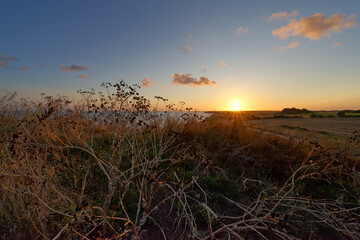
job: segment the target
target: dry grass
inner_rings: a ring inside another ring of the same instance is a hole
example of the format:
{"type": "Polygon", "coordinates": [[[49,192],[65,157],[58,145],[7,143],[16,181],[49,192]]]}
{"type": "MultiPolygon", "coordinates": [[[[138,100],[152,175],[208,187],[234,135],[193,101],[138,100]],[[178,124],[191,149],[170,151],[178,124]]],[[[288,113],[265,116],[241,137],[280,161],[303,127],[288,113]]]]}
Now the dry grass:
{"type": "Polygon", "coordinates": [[[329,237],[324,231],[331,231],[335,238],[359,239],[360,190],[359,157],[359,136],[354,136],[351,142],[332,148],[277,137],[250,130],[239,113],[227,119],[211,118],[204,121],[189,111],[182,111],[158,96],[157,103],[153,108],[148,100],[138,95],[136,87],[121,82],[114,85],[104,83],[105,93],[96,93],[92,91],[79,91],[83,96],[83,101],[74,104],[64,97],[42,99],[42,103],[34,103],[24,100],[16,100],[12,92],[1,92],[0,137],[0,236],[5,239],[215,239],[323,239],[329,237]],[[167,109],[167,113],[158,111],[160,106],[167,109]]]}

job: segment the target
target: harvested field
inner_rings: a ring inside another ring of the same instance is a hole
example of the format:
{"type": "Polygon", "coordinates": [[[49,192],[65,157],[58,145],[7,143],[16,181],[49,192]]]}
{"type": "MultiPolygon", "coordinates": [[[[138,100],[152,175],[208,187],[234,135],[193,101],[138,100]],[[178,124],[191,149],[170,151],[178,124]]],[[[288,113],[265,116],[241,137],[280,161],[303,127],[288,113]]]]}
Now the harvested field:
{"type": "Polygon", "coordinates": [[[279,130],[294,129],[296,128],[300,130],[306,131],[308,130],[317,133],[331,134],[335,135],[346,136],[350,136],[356,131],[360,131],[360,118],[322,118],[318,119],[308,118],[286,118],[284,119],[264,119],[251,121],[252,125],[258,128],[265,128],[265,129],[278,131],[279,130]]]}

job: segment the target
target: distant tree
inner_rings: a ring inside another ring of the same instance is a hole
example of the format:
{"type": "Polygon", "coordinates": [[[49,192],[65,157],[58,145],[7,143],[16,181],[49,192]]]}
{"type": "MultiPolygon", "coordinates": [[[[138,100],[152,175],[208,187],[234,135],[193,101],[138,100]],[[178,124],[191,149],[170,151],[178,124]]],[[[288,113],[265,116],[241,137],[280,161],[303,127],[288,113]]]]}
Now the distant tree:
{"type": "Polygon", "coordinates": [[[299,109],[292,107],[294,108],[284,108],[281,112],[281,113],[288,114],[295,114],[308,113],[312,113],[312,111],[310,111],[304,108],[303,109],[299,109]]]}
{"type": "Polygon", "coordinates": [[[346,111],[344,110],[342,111],[337,112],[337,116],[340,117],[345,117],[346,113],[346,111]]]}
{"type": "Polygon", "coordinates": [[[312,113],[312,111],[310,111],[305,108],[304,107],[301,111],[303,112],[301,113],[312,113]]]}

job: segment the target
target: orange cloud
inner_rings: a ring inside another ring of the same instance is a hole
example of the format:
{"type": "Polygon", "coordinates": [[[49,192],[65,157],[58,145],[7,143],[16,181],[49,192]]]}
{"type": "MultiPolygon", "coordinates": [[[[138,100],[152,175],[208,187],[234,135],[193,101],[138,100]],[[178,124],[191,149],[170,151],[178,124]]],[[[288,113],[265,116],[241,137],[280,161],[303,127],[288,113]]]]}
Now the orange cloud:
{"type": "Polygon", "coordinates": [[[246,35],[248,32],[249,34],[250,28],[248,27],[243,28],[245,27],[239,27],[236,32],[237,34],[237,36],[246,35]]]}
{"type": "Polygon", "coordinates": [[[36,66],[38,67],[42,67],[46,65],[46,64],[41,63],[36,66]]]}
{"type": "Polygon", "coordinates": [[[83,79],[87,79],[89,77],[88,74],[83,74],[85,75],[79,75],[78,78],[83,79]]]}
{"type": "Polygon", "coordinates": [[[13,61],[17,61],[18,60],[17,58],[8,56],[4,54],[1,54],[0,57],[0,67],[8,68],[9,67],[8,64],[13,61]]]}
{"type": "Polygon", "coordinates": [[[225,62],[221,62],[219,65],[221,66],[219,67],[224,67],[228,65],[229,64],[225,62]]]}
{"type": "Polygon", "coordinates": [[[299,44],[300,43],[294,41],[290,43],[286,46],[282,46],[284,47],[277,48],[277,50],[282,51],[288,50],[294,48],[298,46],[299,44]]]}
{"type": "Polygon", "coordinates": [[[268,17],[268,21],[270,21],[282,19],[291,17],[295,17],[297,16],[299,12],[296,10],[294,10],[294,11],[290,13],[284,12],[280,12],[274,13],[270,16],[268,17]]]}
{"type": "Polygon", "coordinates": [[[193,49],[189,46],[182,45],[182,46],[178,48],[178,49],[184,53],[185,54],[187,54],[193,49]]]}
{"type": "Polygon", "coordinates": [[[89,69],[89,67],[84,65],[79,65],[73,64],[68,67],[63,65],[59,68],[61,68],[61,72],[62,71],[68,72],[81,71],[89,69]]]}
{"type": "Polygon", "coordinates": [[[335,44],[334,42],[333,47],[337,47],[342,45],[342,43],[338,42],[336,43],[335,44]]]}
{"type": "Polygon", "coordinates": [[[28,71],[29,69],[29,67],[25,66],[24,67],[16,68],[14,69],[17,70],[24,71],[28,71]]]}
{"type": "Polygon", "coordinates": [[[342,28],[349,28],[355,26],[356,22],[354,21],[355,15],[351,15],[347,17],[343,14],[335,14],[329,17],[325,17],[322,13],[317,13],[312,16],[302,18],[298,21],[291,19],[289,24],[278,29],[274,29],[271,33],[275,36],[279,36],[280,39],[285,39],[291,36],[297,36],[313,40],[317,40],[325,36],[330,37],[330,32],[333,31],[340,33],[342,28]]]}
{"type": "Polygon", "coordinates": [[[192,76],[192,74],[176,74],[172,75],[173,80],[172,84],[175,85],[182,85],[199,86],[216,85],[216,82],[208,79],[207,77],[200,77],[200,79],[197,79],[192,76]]]}
{"type": "Polygon", "coordinates": [[[10,63],[14,61],[18,61],[19,60],[15,57],[11,57],[4,54],[0,54],[0,67],[16,70],[25,71],[29,70],[29,67],[26,66],[22,67],[13,67],[9,66],[9,62],[10,63]]]}
{"type": "Polygon", "coordinates": [[[141,82],[141,86],[144,87],[150,87],[152,85],[156,85],[156,82],[154,80],[147,78],[143,78],[141,82]]]}

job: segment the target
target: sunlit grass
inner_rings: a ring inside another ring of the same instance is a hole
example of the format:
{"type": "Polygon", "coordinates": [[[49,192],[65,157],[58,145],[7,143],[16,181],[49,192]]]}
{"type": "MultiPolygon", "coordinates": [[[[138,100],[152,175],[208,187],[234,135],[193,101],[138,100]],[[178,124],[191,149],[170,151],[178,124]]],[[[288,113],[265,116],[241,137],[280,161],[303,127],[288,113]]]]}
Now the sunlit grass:
{"type": "Polygon", "coordinates": [[[358,227],[360,182],[358,177],[359,163],[358,153],[360,138],[357,134],[350,141],[335,147],[310,143],[302,139],[284,138],[248,128],[243,112],[233,111],[217,113],[204,120],[189,108],[167,103],[167,99],[157,96],[156,106],[152,106],[149,100],[137,94],[137,87],[121,82],[117,84],[104,84],[105,92],[79,91],[84,101],[73,103],[65,97],[53,98],[45,96],[41,102],[28,102],[16,99],[12,92],[4,92],[0,99],[0,219],[1,239],[146,239],[147,231],[155,234],[155,239],[184,239],[190,236],[195,239],[226,239],[230,238],[256,239],[266,236],[284,239],[308,239],[313,235],[321,235],[318,226],[328,229],[339,235],[346,235],[354,239],[359,238],[358,227]],[[166,109],[167,113],[157,111],[160,106],[166,109]]]}

